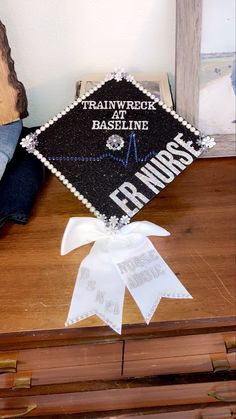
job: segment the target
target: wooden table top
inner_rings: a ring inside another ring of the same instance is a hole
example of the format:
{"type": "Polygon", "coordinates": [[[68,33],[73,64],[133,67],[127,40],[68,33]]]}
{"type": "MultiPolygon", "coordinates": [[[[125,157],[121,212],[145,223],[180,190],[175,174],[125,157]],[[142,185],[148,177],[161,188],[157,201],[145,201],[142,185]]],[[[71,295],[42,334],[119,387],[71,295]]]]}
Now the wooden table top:
{"type": "MultiPolygon", "coordinates": [[[[194,300],[163,299],[151,320],[160,324],[180,321],[181,325],[186,321],[197,324],[202,321],[208,323],[217,321],[231,325],[235,310],[235,236],[235,186],[236,182],[235,161],[232,157],[223,159],[200,159],[193,164],[144,208],[133,220],[149,220],[171,231],[171,237],[153,238],[152,241],[160,253],[191,294],[194,300]]],[[[45,330],[63,329],[67,314],[80,261],[89,252],[89,245],[76,250],[65,256],[60,256],[60,245],[63,233],[69,218],[73,216],[90,216],[87,210],[54,176],[49,176],[38,197],[29,223],[25,226],[9,224],[0,229],[0,288],[1,292],[0,313],[0,333],[45,330]]],[[[144,328],[153,327],[145,325],[138,309],[130,296],[126,293],[123,318],[123,325],[142,324],[144,328]]],[[[94,316],[72,326],[72,328],[95,327],[103,325],[102,321],[94,316]]]]}

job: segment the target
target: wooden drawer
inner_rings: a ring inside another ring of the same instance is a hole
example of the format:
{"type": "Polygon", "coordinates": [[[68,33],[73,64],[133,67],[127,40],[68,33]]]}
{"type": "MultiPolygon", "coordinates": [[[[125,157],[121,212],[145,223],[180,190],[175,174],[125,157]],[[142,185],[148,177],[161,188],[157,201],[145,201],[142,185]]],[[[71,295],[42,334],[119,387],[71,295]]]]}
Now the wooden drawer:
{"type": "Polygon", "coordinates": [[[231,332],[226,335],[219,333],[213,334],[206,334],[164,338],[132,340],[125,342],[124,361],[124,366],[123,375],[127,377],[151,375],[176,374],[184,373],[207,372],[235,369],[236,363],[236,357],[235,348],[233,345],[235,335],[231,332]],[[231,343],[230,349],[226,346],[230,341],[231,343]]]}
{"type": "Polygon", "coordinates": [[[13,388],[18,378],[22,381],[22,377],[31,376],[30,385],[34,386],[39,385],[53,384],[101,379],[116,379],[121,377],[123,342],[117,342],[113,343],[105,343],[73,345],[69,346],[28,349],[15,352],[0,352],[0,360],[15,360],[15,372],[7,372],[0,374],[0,388],[13,388]]]}
{"type": "MultiPolygon", "coordinates": [[[[157,411],[152,413],[148,413],[144,411],[140,411],[136,413],[112,415],[112,419],[139,419],[142,417],[145,419],[236,419],[236,405],[232,405],[230,406],[222,406],[218,407],[202,408],[204,409],[198,408],[193,410],[189,410],[171,411],[163,413],[158,413],[157,411]]],[[[110,416],[107,416],[103,419],[110,418],[110,416]]]]}
{"type": "Polygon", "coordinates": [[[145,416],[145,419],[235,419],[236,417],[236,405],[232,406],[217,407],[213,408],[198,409],[186,411],[173,412],[167,413],[162,413],[158,414],[148,417],[145,416]]]}
{"type": "Polygon", "coordinates": [[[208,403],[216,402],[218,399],[227,401],[231,404],[236,398],[235,382],[230,381],[228,382],[200,383],[190,384],[158,386],[146,386],[128,387],[125,385],[118,388],[111,388],[107,390],[91,391],[72,393],[42,395],[15,397],[9,397],[4,399],[0,399],[0,417],[7,413],[10,414],[14,409],[15,417],[19,417],[19,412],[27,411],[31,405],[33,409],[27,414],[30,416],[60,414],[67,414],[87,412],[103,412],[115,410],[147,408],[166,406],[178,406],[187,404],[208,403]]]}

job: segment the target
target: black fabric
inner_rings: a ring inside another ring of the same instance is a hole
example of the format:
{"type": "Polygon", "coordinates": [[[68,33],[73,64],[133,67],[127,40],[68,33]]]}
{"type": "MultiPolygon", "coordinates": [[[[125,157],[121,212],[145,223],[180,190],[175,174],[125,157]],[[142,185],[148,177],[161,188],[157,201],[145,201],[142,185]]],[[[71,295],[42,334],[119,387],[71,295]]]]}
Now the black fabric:
{"type": "MultiPolygon", "coordinates": [[[[34,201],[45,176],[45,168],[39,160],[33,155],[28,153],[19,145],[18,145],[11,161],[8,165],[0,182],[0,226],[2,226],[5,222],[10,221],[21,224],[27,224],[34,201]]],[[[25,136],[33,130],[36,128],[29,129],[27,128],[23,128],[21,138],[25,136]]]]}

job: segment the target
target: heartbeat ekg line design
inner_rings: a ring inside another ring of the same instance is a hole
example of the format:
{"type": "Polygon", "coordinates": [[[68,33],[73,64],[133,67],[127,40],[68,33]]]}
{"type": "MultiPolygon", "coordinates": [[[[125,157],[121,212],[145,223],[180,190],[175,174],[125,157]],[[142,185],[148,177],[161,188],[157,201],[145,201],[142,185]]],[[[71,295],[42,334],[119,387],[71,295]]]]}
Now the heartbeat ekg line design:
{"type": "Polygon", "coordinates": [[[133,149],[133,155],[135,163],[145,162],[151,157],[155,156],[158,153],[155,151],[151,151],[139,158],[135,132],[134,134],[133,131],[129,136],[129,140],[127,152],[125,158],[121,158],[116,156],[111,152],[107,152],[99,156],[62,156],[52,156],[48,157],[48,160],[56,161],[87,162],[99,162],[105,159],[111,159],[116,162],[127,168],[133,149]]]}

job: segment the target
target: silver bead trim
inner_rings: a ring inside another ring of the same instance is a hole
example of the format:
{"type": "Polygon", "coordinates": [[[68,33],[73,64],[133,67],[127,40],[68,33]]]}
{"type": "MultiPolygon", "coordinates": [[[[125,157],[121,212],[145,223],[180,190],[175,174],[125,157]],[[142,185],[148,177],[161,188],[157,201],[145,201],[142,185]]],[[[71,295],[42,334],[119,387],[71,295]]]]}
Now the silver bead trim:
{"type": "MultiPolygon", "coordinates": [[[[99,318],[113,329],[118,333],[119,333],[120,335],[121,331],[117,326],[101,313],[97,310],[95,309],[87,312],[77,317],[68,319],[65,323],[66,327],[70,326],[74,324],[91,316],[95,315],[99,317],[99,318]]],[[[162,297],[167,298],[183,298],[187,299],[192,298],[190,294],[183,294],[166,293],[162,293],[162,294],[157,296],[149,312],[145,317],[145,320],[148,325],[155,312],[158,304],[159,304],[160,300],[162,297]]]]}
{"type": "Polygon", "coordinates": [[[102,321],[108,325],[113,329],[119,334],[121,333],[121,331],[114,323],[110,321],[110,319],[106,317],[101,313],[97,310],[91,310],[78,317],[70,319],[65,323],[66,328],[67,327],[78,322],[91,316],[95,315],[101,318],[102,321]]]}
{"type": "Polygon", "coordinates": [[[156,310],[157,306],[162,298],[174,298],[189,299],[193,297],[188,293],[181,294],[179,293],[161,293],[161,295],[157,295],[157,296],[149,312],[145,318],[146,323],[149,324],[150,321],[154,314],[156,310]]]}

